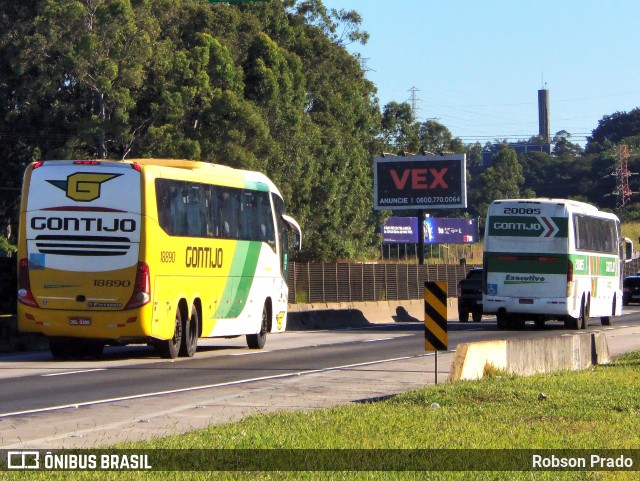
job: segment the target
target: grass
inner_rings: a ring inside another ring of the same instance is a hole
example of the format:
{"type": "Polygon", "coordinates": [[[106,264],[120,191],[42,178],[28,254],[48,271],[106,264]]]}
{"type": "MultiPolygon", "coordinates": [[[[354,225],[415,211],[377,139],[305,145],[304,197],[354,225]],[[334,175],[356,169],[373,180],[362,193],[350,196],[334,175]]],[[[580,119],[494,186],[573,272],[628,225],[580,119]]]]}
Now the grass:
{"type": "Polygon", "coordinates": [[[640,222],[626,222],[621,224],[621,231],[623,236],[631,239],[638,250],[637,245],[639,241],[640,235],[640,222]]]}
{"type": "MultiPolygon", "coordinates": [[[[114,447],[139,451],[151,449],[183,450],[212,448],[250,450],[258,457],[260,449],[370,449],[379,450],[435,448],[444,449],[632,449],[640,447],[640,432],[637,428],[640,414],[640,351],[618,358],[614,363],[578,372],[561,372],[524,378],[496,372],[489,378],[478,381],[447,383],[400,395],[380,402],[348,405],[327,409],[251,416],[239,422],[145,442],[123,444],[114,447]],[[546,399],[540,400],[540,393],[545,393],[546,399]]],[[[202,479],[323,479],[435,479],[499,479],[546,480],[557,479],[600,480],[637,479],[637,472],[607,471],[586,472],[528,471],[467,472],[369,471],[216,472],[179,472],[122,473],[114,472],[68,472],[30,473],[29,479],[135,479],[181,480],[202,479]]],[[[206,454],[181,451],[179,456],[197,456],[206,454]]],[[[460,457],[465,453],[441,451],[460,457]]],[[[4,479],[23,479],[9,474],[4,479]]]]}

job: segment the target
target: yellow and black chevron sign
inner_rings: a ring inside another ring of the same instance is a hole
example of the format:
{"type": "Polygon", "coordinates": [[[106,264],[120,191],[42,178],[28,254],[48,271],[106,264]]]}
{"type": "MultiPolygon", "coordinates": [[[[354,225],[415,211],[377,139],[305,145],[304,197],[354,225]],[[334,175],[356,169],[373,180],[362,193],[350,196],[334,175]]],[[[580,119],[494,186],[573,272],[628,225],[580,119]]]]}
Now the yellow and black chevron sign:
{"type": "Polygon", "coordinates": [[[435,282],[425,282],[424,294],[425,316],[425,350],[430,351],[445,351],[448,349],[447,316],[447,285],[445,281],[437,281],[435,282]]]}

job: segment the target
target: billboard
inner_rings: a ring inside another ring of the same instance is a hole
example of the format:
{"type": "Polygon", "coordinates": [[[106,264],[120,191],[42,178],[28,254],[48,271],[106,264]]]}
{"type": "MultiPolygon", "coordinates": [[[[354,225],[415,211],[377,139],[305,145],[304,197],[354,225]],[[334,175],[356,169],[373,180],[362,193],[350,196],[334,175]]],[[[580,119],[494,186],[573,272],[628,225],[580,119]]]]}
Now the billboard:
{"type": "Polygon", "coordinates": [[[445,155],[419,155],[374,157],[374,210],[389,210],[459,208],[466,208],[467,204],[466,195],[466,154],[449,154],[445,155]]]}
{"type": "MultiPolygon", "coordinates": [[[[425,217],[423,221],[424,229],[424,244],[469,244],[478,242],[478,226],[477,219],[445,218],[425,217]]],[[[391,216],[382,227],[382,243],[418,243],[418,217],[399,217],[391,216]]]]}
{"type": "Polygon", "coordinates": [[[417,217],[390,217],[382,227],[382,243],[399,243],[418,244],[418,221],[417,217]]]}
{"type": "Polygon", "coordinates": [[[424,217],[424,240],[425,244],[469,244],[478,242],[478,230],[477,219],[444,218],[424,217]]]}

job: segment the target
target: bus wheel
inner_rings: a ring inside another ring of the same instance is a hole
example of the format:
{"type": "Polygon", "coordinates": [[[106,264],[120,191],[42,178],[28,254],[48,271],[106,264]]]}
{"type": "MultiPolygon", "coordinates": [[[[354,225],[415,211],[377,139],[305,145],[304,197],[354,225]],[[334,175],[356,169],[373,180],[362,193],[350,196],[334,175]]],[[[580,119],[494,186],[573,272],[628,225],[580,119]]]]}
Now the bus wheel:
{"type": "Polygon", "coordinates": [[[474,322],[481,322],[482,320],[482,314],[483,316],[482,310],[479,310],[477,309],[472,312],[472,318],[474,322]]]}
{"type": "Polygon", "coordinates": [[[579,325],[579,329],[586,330],[588,326],[588,319],[590,308],[589,304],[585,305],[585,301],[583,297],[582,305],[581,303],[580,317],[578,320],[579,325]]]}
{"type": "Polygon", "coordinates": [[[503,330],[507,329],[509,326],[509,318],[506,312],[502,310],[497,313],[496,317],[498,329],[503,330]]]}
{"type": "Polygon", "coordinates": [[[460,310],[459,313],[459,321],[462,322],[468,322],[469,318],[469,312],[464,310],[460,310]]]}
{"type": "Polygon", "coordinates": [[[526,322],[525,318],[524,318],[520,316],[514,316],[511,323],[511,327],[515,330],[522,330],[525,328],[526,322]]]}
{"type": "Polygon", "coordinates": [[[174,328],[174,334],[172,338],[164,341],[158,341],[157,348],[162,358],[174,359],[178,356],[182,340],[182,336],[183,324],[180,309],[178,306],[176,313],[174,328]]]}
{"type": "Polygon", "coordinates": [[[543,329],[545,325],[546,320],[542,317],[536,317],[534,320],[534,322],[535,326],[539,329],[543,329]]]}
{"type": "Polygon", "coordinates": [[[263,308],[261,327],[259,334],[250,334],[246,336],[247,346],[252,349],[261,349],[265,346],[268,330],[268,309],[266,303],[263,308]]]}
{"type": "Polygon", "coordinates": [[[105,344],[104,341],[97,340],[91,339],[78,339],[76,346],[74,350],[74,357],[79,358],[84,358],[97,359],[101,357],[104,349],[105,344]]]}
{"type": "Polygon", "coordinates": [[[64,360],[68,360],[73,357],[71,348],[69,343],[67,339],[55,338],[48,338],[51,353],[54,359],[59,361],[64,360]]]}
{"type": "Polygon", "coordinates": [[[616,309],[616,301],[615,297],[614,297],[612,305],[612,312],[611,316],[605,316],[601,317],[601,325],[606,326],[610,326],[612,317],[615,315],[616,309]]]}
{"type": "Polygon", "coordinates": [[[179,355],[186,357],[193,357],[196,351],[199,331],[199,319],[198,312],[195,306],[192,306],[190,319],[185,320],[182,331],[183,335],[182,336],[181,345],[179,355]]]}
{"type": "Polygon", "coordinates": [[[583,328],[583,326],[586,326],[585,311],[585,300],[583,295],[580,307],[579,317],[575,318],[570,316],[567,316],[564,321],[565,328],[573,330],[578,330],[583,328]]]}

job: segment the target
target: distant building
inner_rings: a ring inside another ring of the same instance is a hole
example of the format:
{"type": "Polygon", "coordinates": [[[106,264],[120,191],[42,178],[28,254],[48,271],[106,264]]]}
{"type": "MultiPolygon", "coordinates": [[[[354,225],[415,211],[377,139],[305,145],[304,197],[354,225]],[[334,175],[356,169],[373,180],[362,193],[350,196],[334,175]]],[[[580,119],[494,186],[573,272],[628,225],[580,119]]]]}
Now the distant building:
{"type": "MultiPolygon", "coordinates": [[[[555,143],[541,143],[519,142],[517,143],[509,143],[508,147],[515,150],[516,154],[519,154],[531,152],[543,152],[547,154],[551,154],[555,147],[555,143]]],[[[490,149],[485,149],[482,153],[482,167],[485,169],[493,165],[493,158],[498,151],[502,144],[493,144],[490,149]]]]}
{"type": "MultiPolygon", "coordinates": [[[[518,154],[533,152],[542,152],[551,154],[555,147],[555,143],[550,143],[550,119],[549,96],[549,91],[545,88],[538,91],[539,137],[541,142],[525,142],[509,143],[508,146],[518,154]]],[[[493,165],[493,158],[502,144],[493,144],[491,148],[487,149],[482,152],[482,167],[485,169],[493,165]]]]}

